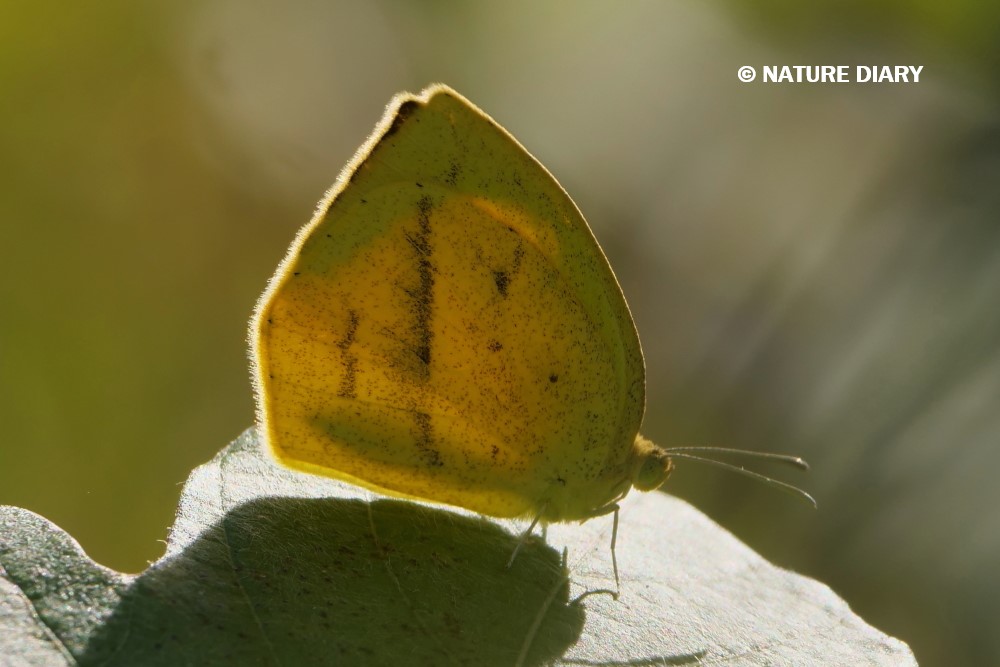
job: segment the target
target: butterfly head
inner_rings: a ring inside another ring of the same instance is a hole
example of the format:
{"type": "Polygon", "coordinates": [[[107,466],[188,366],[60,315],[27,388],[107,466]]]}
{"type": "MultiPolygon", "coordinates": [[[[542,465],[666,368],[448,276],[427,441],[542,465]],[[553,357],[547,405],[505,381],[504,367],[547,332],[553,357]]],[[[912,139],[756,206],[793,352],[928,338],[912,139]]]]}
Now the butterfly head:
{"type": "Polygon", "coordinates": [[[667,452],[638,433],[633,446],[633,462],[631,478],[632,486],[641,491],[650,491],[658,488],[667,480],[674,468],[674,464],[667,452]]]}

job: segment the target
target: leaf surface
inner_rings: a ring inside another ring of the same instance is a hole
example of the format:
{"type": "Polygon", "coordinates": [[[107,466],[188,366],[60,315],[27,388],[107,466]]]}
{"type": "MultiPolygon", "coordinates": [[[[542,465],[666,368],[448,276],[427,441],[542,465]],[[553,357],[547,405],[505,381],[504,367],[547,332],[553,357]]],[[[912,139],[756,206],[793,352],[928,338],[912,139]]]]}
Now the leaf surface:
{"type": "Polygon", "coordinates": [[[348,484],[294,472],[273,464],[252,428],[189,476],[164,557],[138,576],[118,573],[92,562],[69,536],[46,520],[20,508],[0,507],[0,663],[18,665],[450,665],[916,665],[909,647],[864,623],[825,585],[772,565],[688,504],[662,493],[633,494],[622,505],[617,551],[622,580],[618,601],[606,591],[614,588],[610,549],[611,517],[549,527],[546,541],[530,539],[509,571],[504,568],[524,523],[496,521],[461,511],[381,497],[348,484]]]}

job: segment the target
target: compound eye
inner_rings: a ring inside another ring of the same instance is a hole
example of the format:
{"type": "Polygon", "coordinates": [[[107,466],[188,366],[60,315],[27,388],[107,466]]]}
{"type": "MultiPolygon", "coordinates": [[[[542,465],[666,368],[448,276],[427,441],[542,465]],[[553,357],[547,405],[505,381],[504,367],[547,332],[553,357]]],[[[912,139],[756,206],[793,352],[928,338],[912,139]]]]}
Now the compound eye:
{"type": "Polygon", "coordinates": [[[633,486],[639,491],[649,491],[659,488],[668,478],[674,467],[670,458],[663,451],[652,451],[644,456],[640,465],[636,471],[633,481],[633,486]]]}

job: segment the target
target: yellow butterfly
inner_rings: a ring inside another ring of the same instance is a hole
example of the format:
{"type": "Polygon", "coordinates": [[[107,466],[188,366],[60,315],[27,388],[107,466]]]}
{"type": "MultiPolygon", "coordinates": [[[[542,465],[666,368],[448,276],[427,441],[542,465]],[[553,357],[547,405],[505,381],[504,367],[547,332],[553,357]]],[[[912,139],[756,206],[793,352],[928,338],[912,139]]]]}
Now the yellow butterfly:
{"type": "Polygon", "coordinates": [[[391,101],[382,120],[325,197],[312,220],[299,233],[258,304],[251,331],[258,418],[274,456],[286,466],[344,480],[383,492],[457,506],[496,517],[533,517],[536,522],[580,521],[614,512],[616,531],[618,503],[632,487],[645,491],[660,487],[673,470],[672,457],[693,457],[698,448],[664,450],[638,434],[644,411],[644,362],[635,326],[614,274],[581,213],[550,173],[498,124],[454,90],[437,84],[417,95],[400,94],[391,101]]]}

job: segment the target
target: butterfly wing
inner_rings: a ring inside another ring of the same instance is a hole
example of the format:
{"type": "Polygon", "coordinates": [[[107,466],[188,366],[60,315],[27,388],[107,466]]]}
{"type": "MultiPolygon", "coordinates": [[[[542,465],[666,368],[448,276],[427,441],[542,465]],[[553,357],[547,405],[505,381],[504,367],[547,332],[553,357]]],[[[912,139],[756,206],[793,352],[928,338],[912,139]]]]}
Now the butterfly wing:
{"type": "Polygon", "coordinates": [[[459,94],[437,85],[416,96],[400,95],[391,103],[381,124],[342,174],[311,222],[301,231],[258,306],[254,324],[255,380],[261,421],[274,455],[287,465],[393,493],[455,505],[496,516],[517,516],[537,512],[546,501],[550,520],[583,518],[588,510],[604,502],[609,478],[620,479],[645,407],[643,363],[636,332],[615,277],[581,214],[552,176],[503,129],[459,94]]]}

